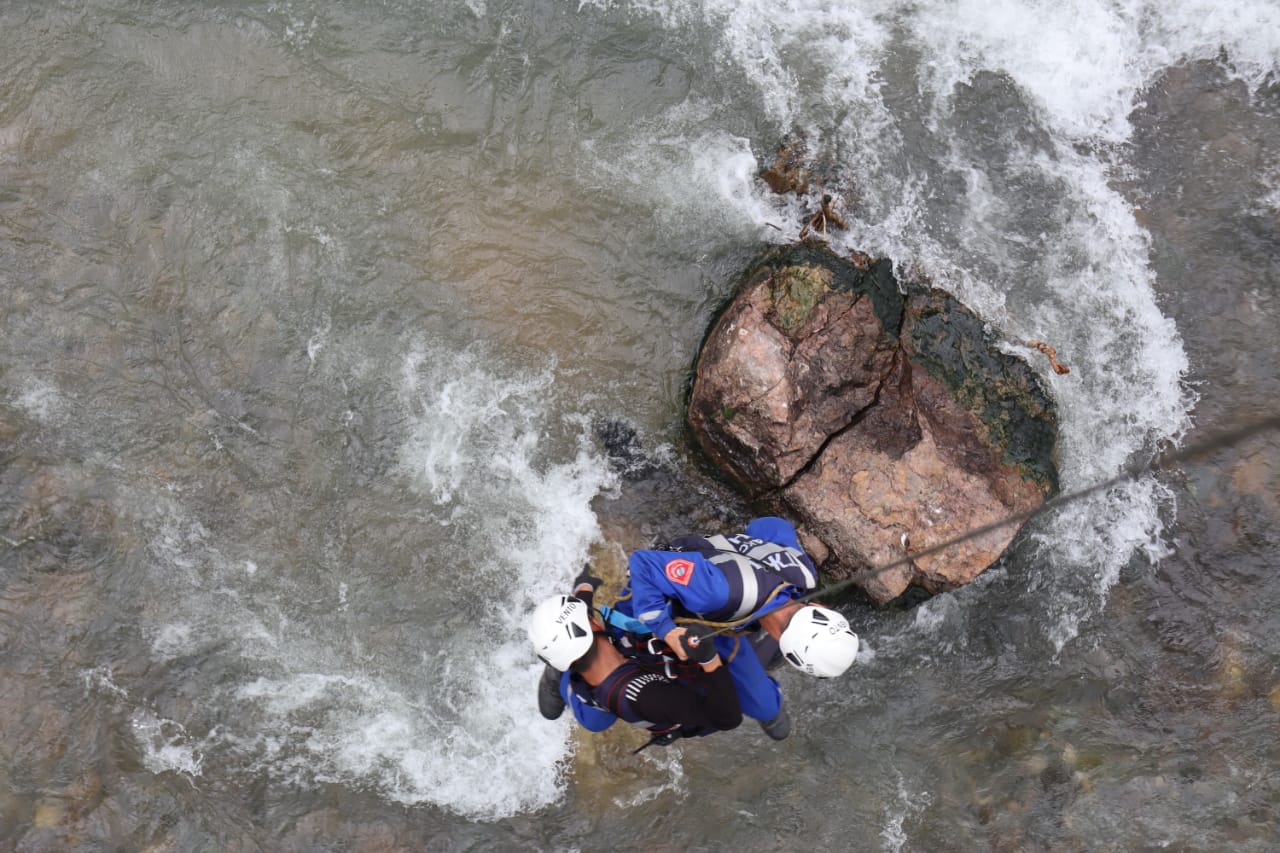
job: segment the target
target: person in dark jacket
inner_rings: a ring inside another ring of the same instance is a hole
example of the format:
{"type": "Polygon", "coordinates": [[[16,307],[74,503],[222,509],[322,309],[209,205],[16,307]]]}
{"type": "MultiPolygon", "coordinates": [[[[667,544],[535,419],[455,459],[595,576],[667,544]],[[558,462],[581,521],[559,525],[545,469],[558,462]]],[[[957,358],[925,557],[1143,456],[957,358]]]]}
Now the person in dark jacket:
{"type": "Polygon", "coordinates": [[[593,615],[592,600],[600,580],[585,573],[576,580],[572,595],[553,596],[541,603],[530,618],[527,635],[546,667],[539,688],[539,708],[544,717],[555,720],[569,704],[579,722],[591,731],[602,731],[619,719],[647,730],[654,736],[650,743],[668,743],[678,737],[698,737],[738,727],[743,716],[734,684],[712,641],[702,642],[708,631],[690,632],[680,640],[685,662],[629,643],[593,615]]]}

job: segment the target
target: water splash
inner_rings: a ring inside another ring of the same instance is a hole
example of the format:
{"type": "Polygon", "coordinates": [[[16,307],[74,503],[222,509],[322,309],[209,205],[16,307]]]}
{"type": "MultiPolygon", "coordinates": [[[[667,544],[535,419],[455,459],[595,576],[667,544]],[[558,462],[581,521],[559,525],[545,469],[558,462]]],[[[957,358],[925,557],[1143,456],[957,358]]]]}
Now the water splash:
{"type": "MultiPolygon", "coordinates": [[[[1183,381],[1189,366],[1178,331],[1157,305],[1148,236],[1112,180],[1123,171],[1123,143],[1132,132],[1127,117],[1154,76],[1172,61],[1215,56],[1223,43],[1236,47],[1243,72],[1253,77],[1276,64],[1275,38],[1253,39],[1239,22],[1197,26],[1193,16],[1137,3],[1034,3],[996,8],[977,3],[865,3],[854,6],[804,1],[783,6],[705,2],[621,4],[633,14],[653,17],[674,31],[693,29],[717,41],[716,57],[755,94],[753,107],[771,118],[780,132],[801,127],[814,154],[837,164],[837,187],[857,200],[847,233],[832,236],[836,250],[858,249],[889,257],[951,291],[995,325],[1009,340],[1048,339],[1072,365],[1069,377],[1045,376],[1060,406],[1062,487],[1075,488],[1109,478],[1131,458],[1185,433],[1194,397],[1183,381]],[[1061,26],[1044,26],[1045,14],[1061,26]]],[[[728,223],[739,238],[752,233],[774,240],[795,240],[803,221],[793,199],[773,199],[743,165],[746,140],[714,134],[694,92],[689,101],[638,127],[631,150],[608,149],[619,185],[671,210],[673,218],[728,223]],[[644,184],[653,173],[675,177],[644,184]]],[[[1149,482],[1112,491],[1089,510],[1107,523],[1081,544],[1078,513],[1059,513],[1039,530],[1044,574],[1068,579],[1048,588],[1046,638],[1060,649],[1105,601],[1107,591],[1135,552],[1156,557],[1169,492],[1149,482]]],[[[1274,15],[1242,1],[1231,8],[1245,17],[1274,15]]]]}
{"type": "Polygon", "coordinates": [[[899,775],[897,788],[898,800],[893,810],[888,814],[880,835],[884,843],[883,849],[889,853],[900,853],[908,843],[909,839],[904,827],[906,820],[916,816],[930,805],[932,798],[925,792],[914,793],[908,790],[905,780],[899,775]]]}
{"type": "MultiPolygon", "coordinates": [[[[421,599],[384,640],[386,605],[367,588],[381,582],[354,565],[331,579],[323,568],[258,565],[237,555],[219,532],[198,523],[176,494],[135,492],[129,500],[150,532],[146,554],[151,567],[150,650],[161,661],[231,644],[247,672],[238,684],[206,685],[208,707],[239,707],[237,719],[213,731],[198,749],[177,723],[139,715],[133,725],[151,766],[197,775],[212,755],[304,787],[328,781],[374,788],[391,800],[407,804],[432,803],[476,819],[495,819],[553,803],[563,790],[570,721],[545,722],[534,711],[535,686],[541,671],[519,627],[535,601],[566,584],[585,560],[587,545],[600,534],[589,503],[613,478],[593,446],[588,417],[559,407],[553,366],[538,370],[512,368],[489,352],[448,353],[420,346],[403,357],[399,406],[406,421],[395,485],[408,493],[400,512],[418,514],[424,526],[421,599]],[[333,588],[314,592],[327,579],[333,588]]],[[[383,509],[350,507],[354,525],[383,509]]]]}
{"type": "Polygon", "coordinates": [[[142,752],[143,765],[150,771],[157,774],[170,771],[182,774],[191,779],[201,776],[204,759],[198,744],[190,737],[182,725],[172,720],[160,717],[150,711],[140,709],[131,716],[130,722],[134,736],[142,752]]]}

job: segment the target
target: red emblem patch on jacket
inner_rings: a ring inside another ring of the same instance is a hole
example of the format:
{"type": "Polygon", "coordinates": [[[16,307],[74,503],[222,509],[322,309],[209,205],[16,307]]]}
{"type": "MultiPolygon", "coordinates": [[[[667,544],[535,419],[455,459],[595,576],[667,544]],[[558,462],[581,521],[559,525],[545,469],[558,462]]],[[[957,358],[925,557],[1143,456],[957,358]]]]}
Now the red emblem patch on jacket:
{"type": "Polygon", "coordinates": [[[674,583],[686,586],[688,585],[692,576],[694,565],[691,561],[684,559],[674,559],[667,563],[665,567],[665,574],[668,579],[674,583]]]}

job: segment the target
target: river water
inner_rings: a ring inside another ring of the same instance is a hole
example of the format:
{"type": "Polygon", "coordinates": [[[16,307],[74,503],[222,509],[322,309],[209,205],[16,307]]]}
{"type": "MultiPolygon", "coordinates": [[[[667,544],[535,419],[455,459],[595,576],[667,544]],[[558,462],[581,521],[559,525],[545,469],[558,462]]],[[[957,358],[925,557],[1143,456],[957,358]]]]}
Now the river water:
{"type": "Polygon", "coordinates": [[[1280,382],[1280,7],[1272,0],[765,3],[745,0],[376,2],[8,2],[0,6],[0,847],[16,850],[1005,850],[1274,850],[1280,829],[1280,436],[1266,435],[1032,520],[1003,562],[969,588],[907,608],[843,604],[865,643],[858,667],[834,682],[781,674],[796,731],[777,745],[750,723],[732,733],[631,758],[632,732],[589,738],[537,716],[532,694],[540,669],[523,642],[522,616],[592,558],[607,571],[654,536],[738,525],[751,512],[690,453],[681,413],[691,362],[711,317],[761,244],[796,238],[805,205],[775,198],[754,177],[787,132],[803,131],[851,227],[835,244],[893,258],[959,295],[1010,341],[1047,340],[1072,372],[1044,377],[1060,403],[1062,487],[1080,489],[1158,451],[1276,411],[1280,382]],[[612,464],[596,435],[601,422],[634,427],[646,453],[641,471],[612,464]]]}

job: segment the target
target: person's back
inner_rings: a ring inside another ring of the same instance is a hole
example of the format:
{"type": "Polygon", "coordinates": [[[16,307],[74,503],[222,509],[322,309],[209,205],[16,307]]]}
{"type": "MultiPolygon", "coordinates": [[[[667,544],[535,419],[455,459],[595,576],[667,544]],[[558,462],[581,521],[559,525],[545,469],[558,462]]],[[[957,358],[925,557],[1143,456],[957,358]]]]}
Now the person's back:
{"type": "Polygon", "coordinates": [[[690,663],[662,662],[660,654],[642,652],[638,646],[618,648],[601,622],[591,619],[591,604],[598,579],[583,574],[575,585],[574,596],[558,596],[543,602],[535,612],[529,627],[530,640],[548,667],[539,686],[539,708],[545,718],[558,718],[567,704],[581,724],[593,731],[602,731],[618,718],[665,738],[701,736],[738,727],[743,716],[734,683],[711,641],[701,644],[699,634],[689,635],[683,649],[690,663]]]}

